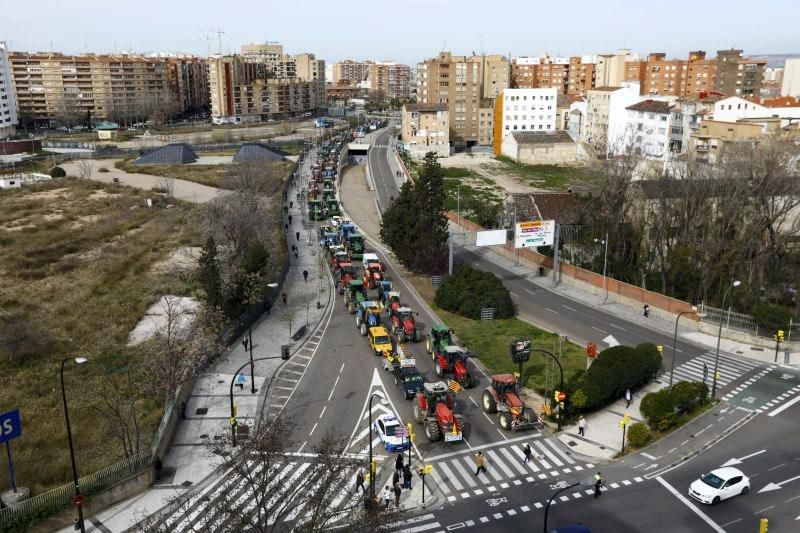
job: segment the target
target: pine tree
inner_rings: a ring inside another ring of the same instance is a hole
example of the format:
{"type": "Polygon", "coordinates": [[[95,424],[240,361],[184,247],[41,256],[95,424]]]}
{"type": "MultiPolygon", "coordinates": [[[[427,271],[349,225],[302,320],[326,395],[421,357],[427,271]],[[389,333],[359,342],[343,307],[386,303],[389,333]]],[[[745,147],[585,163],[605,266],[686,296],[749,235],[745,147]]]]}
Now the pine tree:
{"type": "Polygon", "coordinates": [[[218,258],[217,246],[213,236],[209,235],[208,239],[202,247],[199,262],[198,278],[205,293],[205,300],[209,307],[219,307],[222,301],[221,279],[218,258]]]}

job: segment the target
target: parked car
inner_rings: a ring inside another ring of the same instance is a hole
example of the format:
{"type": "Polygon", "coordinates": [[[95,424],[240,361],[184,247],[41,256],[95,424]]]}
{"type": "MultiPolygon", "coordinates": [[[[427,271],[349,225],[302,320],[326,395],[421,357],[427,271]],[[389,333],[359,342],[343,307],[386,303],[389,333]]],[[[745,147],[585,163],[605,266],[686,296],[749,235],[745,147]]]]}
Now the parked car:
{"type": "Polygon", "coordinates": [[[744,495],[748,493],[750,488],[750,483],[749,478],[736,468],[730,467],[723,467],[704,474],[690,485],[689,491],[689,495],[693,498],[703,503],[710,504],[716,504],[723,500],[730,498],[737,495],[744,495]]]}

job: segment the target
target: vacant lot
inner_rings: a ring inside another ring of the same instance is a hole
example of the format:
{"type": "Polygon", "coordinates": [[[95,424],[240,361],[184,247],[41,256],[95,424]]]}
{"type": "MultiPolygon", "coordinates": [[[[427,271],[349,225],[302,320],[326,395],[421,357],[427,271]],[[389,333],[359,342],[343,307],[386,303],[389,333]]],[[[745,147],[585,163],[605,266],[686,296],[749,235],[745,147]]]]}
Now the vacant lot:
{"type": "MultiPolygon", "coordinates": [[[[190,181],[217,188],[223,189],[234,190],[241,186],[241,177],[243,173],[249,175],[254,174],[252,165],[245,168],[237,164],[199,165],[131,165],[131,159],[115,162],[115,167],[126,172],[147,174],[190,181]]],[[[278,177],[282,180],[290,172],[294,165],[290,160],[259,164],[259,168],[255,175],[256,180],[272,183],[272,177],[278,177]]]]}
{"type": "MultiPolygon", "coordinates": [[[[0,388],[3,392],[3,409],[20,408],[24,435],[13,443],[18,483],[38,492],[70,481],[69,457],[60,391],[59,368],[61,359],[84,355],[90,358],[85,365],[68,364],[65,373],[79,472],[86,475],[122,458],[123,454],[116,438],[105,430],[101,419],[92,406],[106,369],[137,362],[142,354],[126,346],[128,335],[151,304],[164,294],[193,295],[195,290],[193,282],[151,267],[179,247],[201,245],[195,207],[180,203],[171,209],[145,208],[145,198],[153,193],[67,177],[31,187],[0,192],[0,323],[0,388]]],[[[164,405],[139,389],[134,408],[140,414],[141,446],[149,446],[164,405]]],[[[0,474],[0,486],[9,487],[8,475],[5,467],[0,474]]]]}
{"type": "Polygon", "coordinates": [[[589,178],[584,167],[552,165],[532,165],[516,162],[509,158],[499,155],[496,160],[500,165],[493,168],[505,173],[516,177],[536,189],[564,191],[570,186],[585,182],[589,178]]]}

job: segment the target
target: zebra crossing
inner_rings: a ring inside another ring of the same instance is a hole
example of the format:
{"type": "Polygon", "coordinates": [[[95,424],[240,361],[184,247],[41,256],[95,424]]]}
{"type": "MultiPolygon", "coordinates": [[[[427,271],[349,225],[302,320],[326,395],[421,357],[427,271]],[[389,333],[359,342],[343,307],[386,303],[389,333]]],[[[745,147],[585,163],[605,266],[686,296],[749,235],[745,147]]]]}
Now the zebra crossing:
{"type": "Polygon", "coordinates": [[[480,447],[431,462],[433,469],[431,476],[449,502],[493,493],[498,490],[533,482],[553,479],[561,475],[591,469],[594,465],[590,463],[580,463],[562,449],[557,439],[540,437],[525,437],[496,446],[480,447]],[[486,472],[476,476],[474,454],[480,450],[485,457],[486,472]],[[533,454],[530,461],[523,463],[525,443],[530,443],[533,454]]]}
{"type": "Polygon", "coordinates": [[[347,513],[361,503],[354,482],[354,472],[347,468],[330,475],[328,466],[306,460],[314,454],[294,454],[296,457],[285,455],[285,461],[268,464],[263,461],[249,461],[247,476],[233,469],[227,471],[215,482],[205,487],[173,508],[170,513],[162,517],[154,531],[184,532],[205,531],[231,531],[259,520],[270,526],[281,523],[297,527],[308,521],[314,514],[319,520],[319,509],[324,508],[328,524],[332,525],[346,517],[347,513]],[[318,501],[322,492],[326,501],[318,501]]]}
{"type": "MultiPolygon", "coordinates": [[[[715,363],[715,353],[707,352],[677,366],[674,370],[675,380],[698,381],[703,381],[710,385],[712,381],[715,363]]],[[[761,362],[736,358],[731,356],[719,354],[719,376],[717,380],[718,387],[723,388],[748,373],[761,368],[765,364],[761,362]]]]}

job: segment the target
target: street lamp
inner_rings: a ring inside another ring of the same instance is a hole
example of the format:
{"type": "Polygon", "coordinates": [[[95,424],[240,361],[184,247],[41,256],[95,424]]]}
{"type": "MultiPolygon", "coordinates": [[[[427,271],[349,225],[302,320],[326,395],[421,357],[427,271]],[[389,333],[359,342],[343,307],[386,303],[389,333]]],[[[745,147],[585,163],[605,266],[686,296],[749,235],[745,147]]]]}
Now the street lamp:
{"type": "Polygon", "coordinates": [[[603,244],[605,247],[604,255],[603,274],[603,296],[601,300],[601,303],[605,304],[607,300],[607,280],[606,273],[607,263],[608,241],[608,233],[606,233],[605,239],[599,239],[595,238],[593,242],[603,244]]]}
{"type": "Polygon", "coordinates": [[[373,460],[372,427],[372,402],[374,397],[379,397],[383,402],[387,401],[384,395],[381,391],[376,391],[370,395],[368,408],[369,414],[369,425],[368,429],[369,441],[369,463],[370,485],[370,506],[375,502],[375,474],[377,469],[373,469],[373,460]]]}
{"type": "Polygon", "coordinates": [[[696,314],[696,307],[692,306],[692,310],[684,311],[678,314],[676,318],[675,325],[672,350],[672,354],[669,385],[671,387],[673,383],[673,379],[675,364],[675,358],[677,338],[678,328],[678,322],[681,316],[685,314],[696,314]]]}
{"type": "MultiPolygon", "coordinates": [[[[718,337],[717,340],[714,367],[714,374],[712,384],[711,401],[715,399],[717,384],[717,380],[719,360],[719,355],[721,338],[723,318],[720,314],[719,321],[718,337]]],[[[727,288],[723,296],[721,310],[724,311],[726,299],[732,288],[737,287],[742,283],[738,280],[734,280],[727,288]]]]}
{"type": "MultiPolygon", "coordinates": [[[[233,395],[233,389],[236,378],[243,369],[249,364],[251,365],[255,362],[283,358],[283,355],[279,356],[273,356],[258,358],[242,365],[233,375],[231,380],[230,387],[230,422],[232,434],[232,446],[236,446],[236,428],[237,424],[234,423],[236,416],[233,395]]],[[[268,392],[269,386],[268,384],[266,393],[268,392]]]]}
{"type": "Polygon", "coordinates": [[[78,524],[81,532],[85,533],[84,521],[82,507],[83,502],[79,486],[79,482],[70,425],[66,395],[64,381],[64,368],[67,362],[71,360],[80,365],[87,362],[87,357],[77,357],[75,358],[66,358],[62,360],[60,373],[63,404],[67,431],[69,448],[74,487],[74,502],[78,510],[78,524]]]}
{"type": "MultiPolygon", "coordinates": [[[[560,391],[564,391],[564,377],[563,368],[560,362],[556,356],[552,353],[544,349],[540,349],[532,348],[531,351],[534,352],[534,351],[543,353],[551,357],[557,364],[559,368],[560,374],[560,391]]],[[[562,423],[564,416],[565,409],[559,413],[558,420],[558,431],[561,431],[562,427],[562,423]]]]}
{"type": "Polygon", "coordinates": [[[549,509],[553,501],[559,494],[577,486],[590,486],[594,483],[590,477],[583,480],[571,484],[556,491],[551,497],[548,501],[545,508],[544,517],[544,523],[543,532],[548,533],[548,529],[547,527],[548,521],[548,517],[549,509]]]}

